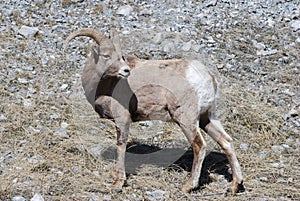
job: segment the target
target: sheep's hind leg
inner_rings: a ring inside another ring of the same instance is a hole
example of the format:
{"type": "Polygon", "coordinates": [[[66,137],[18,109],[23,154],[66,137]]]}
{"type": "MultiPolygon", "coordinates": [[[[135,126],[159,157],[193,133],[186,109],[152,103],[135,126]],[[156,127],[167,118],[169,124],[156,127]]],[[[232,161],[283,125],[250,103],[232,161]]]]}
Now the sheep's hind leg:
{"type": "Polygon", "coordinates": [[[197,128],[193,129],[188,129],[181,125],[180,127],[181,127],[184,133],[188,139],[192,146],[194,154],[194,156],[192,168],[189,179],[188,180],[184,186],[182,187],[182,191],[186,193],[189,193],[190,191],[198,186],[201,172],[202,164],[205,157],[206,149],[206,144],[200,132],[197,128]]]}
{"type": "Polygon", "coordinates": [[[232,143],[232,138],[226,133],[221,124],[218,120],[208,119],[201,119],[201,123],[205,122],[201,127],[221,146],[228,158],[231,167],[233,180],[232,185],[230,190],[232,194],[235,194],[239,192],[243,192],[245,190],[243,184],[243,180],[241,168],[236,156],[232,143]]]}

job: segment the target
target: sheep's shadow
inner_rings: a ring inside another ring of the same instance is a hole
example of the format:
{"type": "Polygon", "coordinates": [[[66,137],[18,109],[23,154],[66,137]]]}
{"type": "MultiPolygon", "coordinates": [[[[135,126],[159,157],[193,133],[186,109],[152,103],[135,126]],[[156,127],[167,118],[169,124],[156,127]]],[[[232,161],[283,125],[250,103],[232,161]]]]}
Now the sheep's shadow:
{"type": "MultiPolygon", "coordinates": [[[[180,171],[184,170],[190,172],[192,168],[193,158],[193,152],[191,148],[187,150],[180,148],[161,148],[133,142],[128,144],[126,152],[125,160],[125,164],[126,174],[136,174],[139,168],[143,165],[148,165],[146,164],[154,165],[160,167],[166,168],[171,171],[180,171]]],[[[224,176],[228,181],[232,181],[232,176],[229,172],[228,160],[225,154],[220,153],[216,152],[208,152],[204,160],[202,167],[201,174],[199,182],[199,187],[201,187],[212,182],[209,176],[211,172],[219,174],[224,176]]],[[[105,160],[112,160],[116,159],[116,150],[114,147],[110,147],[102,153],[102,158],[105,160]]]]}

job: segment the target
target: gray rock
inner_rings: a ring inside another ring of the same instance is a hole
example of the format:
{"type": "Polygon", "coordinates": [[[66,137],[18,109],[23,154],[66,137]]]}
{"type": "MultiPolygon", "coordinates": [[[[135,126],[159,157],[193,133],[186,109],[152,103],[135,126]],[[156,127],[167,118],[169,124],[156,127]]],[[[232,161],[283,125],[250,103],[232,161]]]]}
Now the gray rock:
{"type": "Polygon", "coordinates": [[[27,201],[25,200],[27,199],[22,196],[14,196],[13,198],[12,196],[12,201],[27,201]]]}
{"type": "Polygon", "coordinates": [[[182,50],[186,52],[189,51],[190,51],[190,50],[192,46],[192,41],[190,41],[188,42],[184,44],[183,43],[182,50]]]}
{"type": "Polygon", "coordinates": [[[267,47],[262,43],[258,42],[254,40],[252,42],[253,46],[259,50],[263,50],[267,47]]]}
{"type": "Polygon", "coordinates": [[[268,182],[268,178],[264,176],[262,177],[260,177],[259,180],[264,182],[268,182]]]}
{"type": "Polygon", "coordinates": [[[139,125],[147,127],[149,127],[153,126],[153,122],[151,121],[141,121],[140,120],[139,125]]]}
{"type": "Polygon", "coordinates": [[[22,69],[28,71],[33,71],[34,69],[34,67],[32,66],[23,66],[22,69]]]}
{"type": "Polygon", "coordinates": [[[273,55],[279,52],[278,51],[277,49],[270,49],[268,50],[261,50],[257,51],[257,55],[260,56],[266,56],[273,55]]]}
{"type": "Polygon", "coordinates": [[[265,151],[260,151],[258,154],[260,158],[264,158],[268,156],[268,153],[265,151]]]}
{"type": "Polygon", "coordinates": [[[29,126],[28,129],[29,132],[33,134],[41,133],[39,132],[41,131],[31,126],[29,126]]]}
{"type": "Polygon", "coordinates": [[[65,91],[69,86],[68,84],[62,84],[60,88],[61,91],[65,91]]]}
{"type": "Polygon", "coordinates": [[[278,145],[273,145],[271,148],[274,152],[281,153],[284,149],[282,146],[278,145]]]}
{"type": "Polygon", "coordinates": [[[291,26],[293,29],[293,31],[297,31],[300,30],[300,20],[296,20],[291,22],[291,26]]]}
{"type": "Polygon", "coordinates": [[[55,113],[55,114],[50,115],[50,118],[53,119],[59,119],[60,117],[60,115],[55,113]]]}
{"type": "Polygon", "coordinates": [[[35,155],[33,156],[29,158],[28,157],[28,162],[31,164],[40,164],[45,162],[45,158],[43,156],[37,155],[35,155]]]}
{"type": "Polygon", "coordinates": [[[27,38],[30,38],[36,35],[39,30],[39,29],[35,27],[31,27],[23,25],[19,31],[18,30],[18,34],[19,34],[27,38]]]}
{"type": "Polygon", "coordinates": [[[293,110],[290,110],[289,115],[290,117],[294,117],[299,116],[299,111],[295,109],[291,109],[293,110]]]}
{"type": "Polygon", "coordinates": [[[243,151],[247,151],[249,148],[249,144],[243,143],[242,144],[241,142],[240,147],[243,151]]]}
{"type": "Polygon", "coordinates": [[[163,34],[162,33],[158,33],[154,36],[153,41],[155,44],[160,44],[162,42],[163,38],[163,34]]]}
{"type": "Polygon", "coordinates": [[[27,79],[23,78],[18,78],[19,83],[24,84],[28,84],[29,82],[27,79]]]}
{"type": "Polygon", "coordinates": [[[95,145],[97,146],[94,146],[90,148],[88,148],[88,151],[94,155],[95,156],[101,156],[101,153],[103,149],[103,147],[99,145],[95,145]]]}
{"type": "Polygon", "coordinates": [[[216,6],[217,2],[217,0],[209,0],[205,1],[205,6],[208,7],[212,6],[216,6]]]}
{"type": "Polygon", "coordinates": [[[69,138],[69,135],[67,133],[66,129],[62,128],[58,128],[54,133],[55,136],[58,136],[62,138],[67,138],[65,139],[69,138]]]}
{"type": "Polygon", "coordinates": [[[156,190],[152,191],[146,191],[146,198],[150,200],[151,201],[166,200],[167,200],[168,196],[169,198],[169,193],[165,191],[161,190],[156,190]]]}
{"type": "Polygon", "coordinates": [[[23,99],[23,106],[27,107],[31,107],[33,104],[30,99],[23,99]]]}
{"type": "Polygon", "coordinates": [[[34,2],[39,4],[43,4],[47,1],[45,0],[34,0],[34,2]]]}
{"type": "Polygon", "coordinates": [[[119,15],[126,16],[130,15],[132,13],[133,9],[130,5],[127,5],[119,7],[116,13],[119,15]]]}
{"type": "Polygon", "coordinates": [[[44,201],[44,198],[39,194],[38,193],[34,194],[34,196],[29,200],[32,201],[44,201]]]}
{"type": "Polygon", "coordinates": [[[6,121],[7,119],[7,117],[2,114],[0,114],[0,121],[6,121]]]}

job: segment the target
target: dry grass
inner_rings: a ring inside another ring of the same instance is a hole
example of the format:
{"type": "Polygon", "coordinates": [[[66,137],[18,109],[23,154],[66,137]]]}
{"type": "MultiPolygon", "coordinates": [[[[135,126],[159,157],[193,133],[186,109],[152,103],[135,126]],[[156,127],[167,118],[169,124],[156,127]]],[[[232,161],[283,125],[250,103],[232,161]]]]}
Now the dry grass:
{"type": "MultiPolygon", "coordinates": [[[[39,193],[47,200],[88,200],[92,198],[96,200],[147,200],[147,192],[161,189],[167,193],[166,200],[298,200],[300,196],[300,182],[299,139],[298,127],[289,125],[283,117],[295,103],[287,96],[282,94],[280,90],[276,90],[270,94],[266,92],[247,90],[246,84],[250,82],[236,79],[229,76],[221,76],[224,82],[221,103],[221,119],[227,131],[234,139],[234,145],[244,173],[246,191],[234,197],[225,195],[225,189],[231,185],[223,176],[217,173],[212,169],[208,169],[209,177],[213,182],[208,182],[187,196],[179,190],[187,179],[189,172],[184,169],[167,169],[145,165],[139,169],[137,175],[129,175],[127,183],[122,192],[112,191],[110,187],[112,180],[110,174],[114,162],[103,160],[100,155],[92,151],[94,147],[104,151],[115,144],[115,129],[111,122],[99,119],[87,102],[80,87],[79,77],[73,76],[81,70],[71,69],[64,71],[58,68],[66,65],[62,59],[62,63],[54,63],[55,68],[37,69],[38,80],[34,75],[23,75],[35,80],[36,91],[29,99],[33,105],[24,107],[24,98],[16,95],[23,90],[28,90],[30,84],[21,84],[16,80],[0,80],[0,113],[8,119],[0,121],[0,138],[0,200],[11,200],[12,196],[22,195],[29,200],[35,193],[39,193]],[[62,138],[54,135],[55,130],[60,127],[62,122],[68,122],[67,130],[69,138],[62,138]],[[282,98],[288,103],[283,106],[279,106],[268,100],[269,96],[282,98]],[[72,84],[71,94],[58,90],[62,83],[68,83],[72,84]],[[273,147],[284,144],[290,147],[278,152],[273,147]],[[9,91],[9,86],[18,86],[19,90],[15,94],[9,91]],[[246,151],[240,147],[242,143],[250,145],[246,151]],[[59,116],[53,118],[53,113],[59,116]]],[[[158,137],[156,131],[161,129],[165,132],[160,138],[162,142],[185,139],[178,128],[171,124],[165,124],[156,130],[147,129],[134,125],[132,130],[133,134],[130,140],[145,143],[150,143],[153,136],[158,137]],[[145,130],[151,137],[144,136],[145,130]]],[[[282,70],[273,69],[277,78],[274,82],[278,88],[282,86],[287,88],[299,86],[299,72],[291,67],[282,70]]],[[[209,150],[221,152],[220,148],[206,136],[205,137],[209,142],[209,150]]],[[[1,77],[5,77],[9,68],[0,62],[1,77]]],[[[14,42],[9,40],[6,45],[2,40],[1,46],[8,45],[13,46],[14,42]]],[[[40,65],[38,59],[30,61],[35,65],[40,65]]]]}
{"type": "MultiPolygon", "coordinates": [[[[185,195],[178,190],[186,180],[189,173],[184,170],[180,171],[170,171],[159,167],[146,166],[140,169],[137,175],[129,175],[127,184],[122,193],[112,192],[109,186],[112,179],[109,175],[114,164],[110,161],[106,161],[88,151],[91,146],[100,145],[104,150],[115,143],[114,125],[107,121],[99,120],[84,99],[77,84],[74,88],[75,92],[70,96],[59,95],[55,97],[47,96],[40,96],[36,99],[33,107],[25,108],[6,92],[5,87],[1,86],[1,94],[8,94],[2,97],[1,111],[9,120],[1,122],[1,126],[7,129],[1,132],[0,142],[1,164],[1,171],[0,200],[8,200],[15,195],[24,195],[30,197],[36,192],[41,193],[46,200],[87,200],[91,197],[100,200],[120,200],[127,199],[132,200],[134,196],[144,201],[147,191],[161,189],[168,192],[167,200],[193,200],[197,199],[214,200],[224,199],[224,185],[228,187],[230,183],[212,172],[210,176],[214,181],[193,192],[189,195],[185,195]],[[67,129],[70,137],[64,140],[52,134],[64,120],[69,124],[67,129]],[[33,132],[28,128],[31,126],[38,129],[38,125],[45,125],[48,129],[40,128],[40,132],[33,132]],[[49,117],[54,113],[59,113],[59,119],[53,119],[49,117]]],[[[246,91],[241,87],[240,83],[225,79],[224,93],[226,97],[222,100],[227,105],[222,116],[224,124],[227,130],[234,137],[236,150],[244,172],[246,192],[234,197],[225,197],[229,200],[255,200],[261,198],[272,200],[279,198],[283,200],[296,200],[299,196],[299,147],[293,147],[281,154],[272,150],[273,145],[287,144],[286,139],[290,136],[296,137],[295,133],[282,130],[284,122],[282,116],[285,108],[277,107],[261,102],[261,98],[254,92],[246,91]],[[240,143],[246,143],[250,145],[247,151],[239,149],[240,143]],[[261,156],[263,152],[267,154],[261,156]]],[[[172,125],[168,124],[163,128],[168,134],[172,133],[172,125]]],[[[211,143],[214,150],[219,151],[215,144],[211,143]]],[[[174,127],[176,135],[178,129],[174,127]]]]}

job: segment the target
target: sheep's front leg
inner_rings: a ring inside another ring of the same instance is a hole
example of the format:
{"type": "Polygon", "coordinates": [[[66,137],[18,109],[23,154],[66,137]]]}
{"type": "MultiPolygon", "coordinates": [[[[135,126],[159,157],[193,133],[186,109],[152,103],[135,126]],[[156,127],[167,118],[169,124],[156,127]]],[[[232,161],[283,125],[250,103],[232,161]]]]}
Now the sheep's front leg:
{"type": "Polygon", "coordinates": [[[117,133],[117,157],[115,167],[112,173],[115,179],[113,185],[118,188],[122,188],[123,184],[126,179],[125,168],[125,156],[127,139],[128,139],[129,128],[131,121],[131,117],[129,111],[124,108],[118,101],[109,96],[100,96],[95,102],[95,109],[102,118],[106,118],[111,119],[115,122],[117,133]]]}
{"type": "Polygon", "coordinates": [[[115,179],[113,185],[118,188],[122,188],[126,179],[125,166],[125,157],[126,147],[128,136],[129,128],[129,124],[118,124],[116,125],[117,133],[117,157],[116,161],[115,168],[112,173],[115,179]]]}

